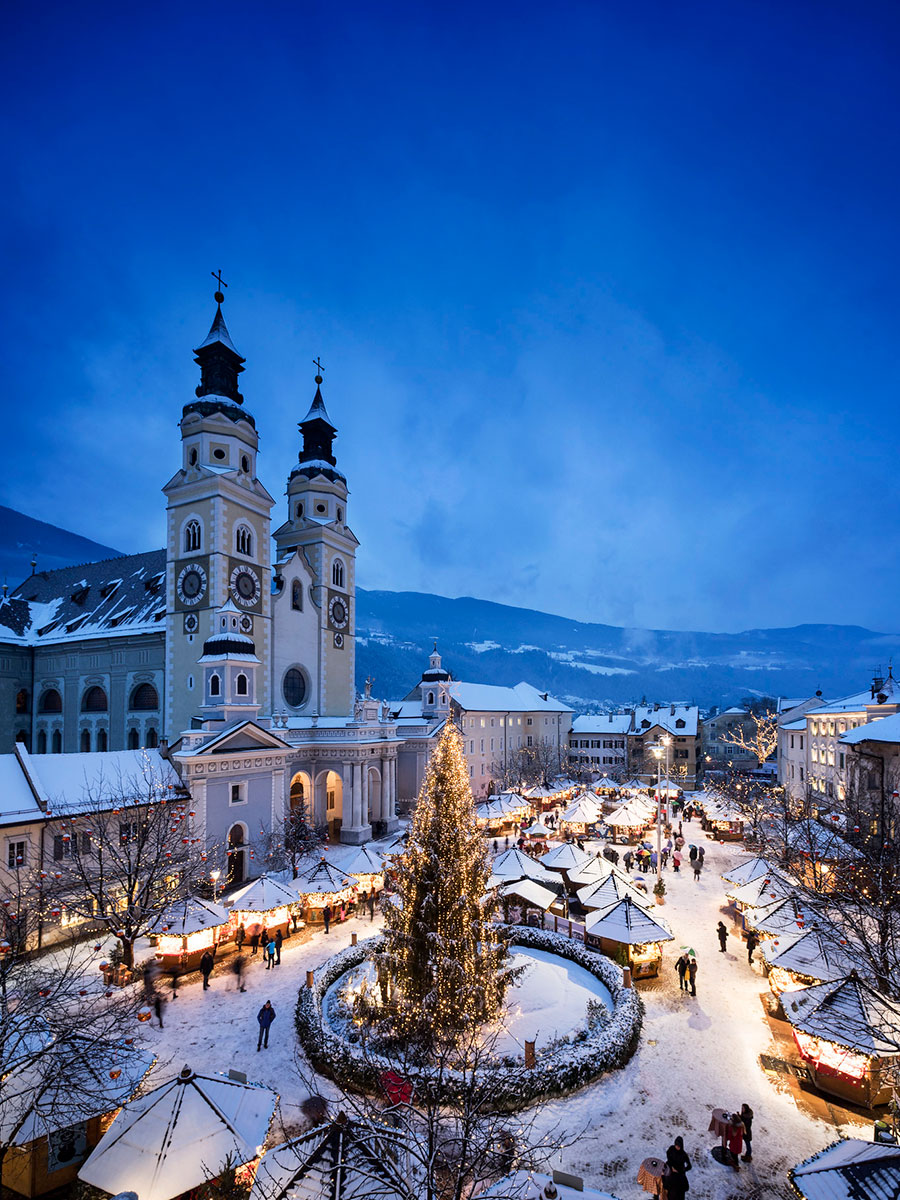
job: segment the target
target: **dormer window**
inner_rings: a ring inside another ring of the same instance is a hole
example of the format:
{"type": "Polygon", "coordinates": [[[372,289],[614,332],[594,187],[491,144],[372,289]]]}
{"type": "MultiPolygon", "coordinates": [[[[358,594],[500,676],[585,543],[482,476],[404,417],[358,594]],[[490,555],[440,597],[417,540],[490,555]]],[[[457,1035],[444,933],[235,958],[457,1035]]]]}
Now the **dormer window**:
{"type": "Polygon", "coordinates": [[[676,728],[680,729],[685,728],[686,722],[682,719],[678,719],[675,723],[676,728]]]}
{"type": "Polygon", "coordinates": [[[243,525],[238,527],[235,533],[235,546],[236,552],[249,557],[252,555],[252,532],[248,527],[243,525]]]}

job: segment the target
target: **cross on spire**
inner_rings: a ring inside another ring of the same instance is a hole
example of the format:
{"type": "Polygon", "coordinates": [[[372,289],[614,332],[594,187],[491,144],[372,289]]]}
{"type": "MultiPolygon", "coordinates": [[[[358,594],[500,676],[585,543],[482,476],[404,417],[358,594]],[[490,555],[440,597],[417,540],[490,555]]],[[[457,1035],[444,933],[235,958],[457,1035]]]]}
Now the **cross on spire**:
{"type": "Polygon", "coordinates": [[[211,271],[211,275],[217,280],[218,285],[218,289],[214,295],[216,302],[220,304],[224,301],[224,292],[221,290],[229,285],[221,278],[221,268],[217,271],[211,271]]]}
{"type": "Polygon", "coordinates": [[[321,384],[322,380],[322,373],[324,369],[320,360],[320,356],[317,357],[313,362],[317,369],[317,374],[315,380],[317,384],[321,384]]]}

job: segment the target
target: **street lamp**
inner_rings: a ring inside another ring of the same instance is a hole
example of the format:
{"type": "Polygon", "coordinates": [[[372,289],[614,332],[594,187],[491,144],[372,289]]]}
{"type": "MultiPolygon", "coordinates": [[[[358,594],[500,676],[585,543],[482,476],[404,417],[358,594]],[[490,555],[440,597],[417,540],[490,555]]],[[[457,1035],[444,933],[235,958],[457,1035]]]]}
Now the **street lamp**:
{"type": "Polygon", "coordinates": [[[659,743],[652,748],[652,753],[657,761],[657,790],[656,794],[657,804],[657,872],[658,882],[661,883],[662,869],[661,842],[662,824],[662,808],[661,773],[663,756],[665,755],[667,788],[666,813],[668,818],[669,755],[672,739],[670,735],[664,735],[659,739],[659,743]]]}
{"type": "Polygon", "coordinates": [[[213,900],[216,901],[217,897],[217,887],[218,881],[221,875],[221,871],[219,869],[215,869],[210,872],[210,877],[213,883],[213,900]]]}

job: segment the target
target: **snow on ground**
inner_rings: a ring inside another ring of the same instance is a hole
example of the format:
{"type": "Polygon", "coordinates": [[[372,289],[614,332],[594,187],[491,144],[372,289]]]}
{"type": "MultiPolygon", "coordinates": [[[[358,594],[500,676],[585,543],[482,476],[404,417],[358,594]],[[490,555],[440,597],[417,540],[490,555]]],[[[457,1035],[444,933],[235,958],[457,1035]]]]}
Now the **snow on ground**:
{"type": "MultiPolygon", "coordinates": [[[[636,1181],[637,1168],[646,1155],[663,1153],[679,1132],[692,1159],[691,1195],[706,1200],[786,1196],[786,1169],[843,1135],[871,1137],[871,1124],[837,1124],[847,1113],[822,1103],[814,1110],[833,1114],[830,1122],[810,1115],[811,1104],[799,1109],[790,1088],[762,1073],[757,1056],[776,1050],[760,999],[768,988],[760,966],[748,967],[744,943],[733,933],[726,954],[719,954],[715,929],[726,901],[721,872],[747,856],[741,847],[710,842],[695,823],[684,825],[686,839],[706,845],[706,866],[698,884],[689,871],[665,872],[668,890],[662,911],[676,937],[665,946],[660,978],[638,985],[647,1011],[640,1045],[630,1064],[577,1093],[534,1110],[538,1131],[558,1125],[570,1142],[555,1164],[583,1176],[588,1185],[610,1191],[623,1200],[637,1200],[645,1194],[636,1181]],[[737,1174],[718,1165],[708,1154],[716,1139],[707,1130],[712,1107],[738,1108],[746,1101],[754,1110],[754,1160],[737,1174]],[[694,947],[698,959],[697,998],[679,992],[674,963],[683,945],[694,947]]],[[[293,1123],[310,1088],[297,1076],[293,1011],[306,973],[349,944],[352,931],[362,939],[380,931],[382,921],[366,916],[285,942],[281,966],[267,972],[259,956],[250,960],[246,993],[234,991],[226,960],[214,975],[208,993],[193,980],[165,1007],[163,1031],[143,1024],[134,1031],[138,1041],[160,1057],[151,1080],[160,1083],[187,1064],[202,1071],[238,1070],[279,1092],[286,1122],[293,1123]],[[257,1011],[270,998],[277,1012],[268,1049],[257,1052],[257,1011]]],[[[597,995],[592,983],[585,984],[575,967],[567,968],[564,992],[557,969],[541,963],[538,951],[528,951],[533,963],[531,985],[522,984],[522,1012],[512,1030],[516,1039],[537,1034],[537,1056],[560,1024],[570,1030],[582,1020],[588,994],[597,995]]],[[[324,1095],[334,1095],[332,1084],[320,1079],[316,1085],[324,1095]]],[[[147,947],[138,947],[138,958],[147,956],[147,947]]]]}
{"type": "Polygon", "coordinates": [[[585,1026],[587,1002],[599,1000],[612,1010],[612,998],[607,988],[584,968],[541,950],[520,948],[513,951],[514,965],[527,968],[507,996],[507,1010],[495,1043],[496,1052],[501,1055],[511,1054],[524,1055],[524,1040],[534,1040],[543,1045],[585,1026]]]}

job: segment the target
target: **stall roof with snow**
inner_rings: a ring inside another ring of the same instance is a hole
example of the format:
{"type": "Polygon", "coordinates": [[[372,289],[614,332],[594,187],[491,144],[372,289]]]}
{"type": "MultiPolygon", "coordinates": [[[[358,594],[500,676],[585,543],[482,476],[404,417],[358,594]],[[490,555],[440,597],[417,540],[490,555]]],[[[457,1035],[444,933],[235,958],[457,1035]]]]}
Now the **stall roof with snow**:
{"type": "Polygon", "coordinates": [[[112,1194],[125,1190],[136,1191],[141,1200],[169,1200],[219,1174],[229,1162],[242,1166],[261,1154],[278,1099],[278,1094],[263,1086],[220,1075],[198,1075],[186,1066],[178,1076],[126,1105],[79,1171],[79,1179],[112,1194]]]}
{"type": "Polygon", "coordinates": [[[383,856],[367,844],[352,848],[348,855],[341,857],[335,865],[337,869],[349,876],[354,876],[380,874],[384,873],[385,865],[383,856]]]}
{"type": "Polygon", "coordinates": [[[533,880],[525,879],[505,884],[501,889],[502,894],[507,897],[517,898],[544,911],[548,910],[559,898],[558,894],[550,889],[539,884],[533,880]]]}
{"type": "MultiPolygon", "coordinates": [[[[348,872],[337,868],[322,856],[321,860],[293,881],[293,886],[300,896],[322,894],[338,894],[352,884],[348,872]]],[[[294,903],[298,897],[292,896],[294,903]]]]}
{"type": "Polygon", "coordinates": [[[900,1054],[900,1005],[861,979],[855,972],[851,972],[846,978],[816,985],[790,993],[783,1000],[785,1015],[793,1027],[813,1036],[851,1049],[871,1057],[888,1057],[900,1054]]]}
{"type": "Polygon", "coordinates": [[[234,912],[245,912],[264,913],[287,905],[296,904],[297,895],[288,887],[278,880],[267,875],[262,875],[256,880],[243,887],[227,899],[230,907],[234,912]]]}
{"type": "Polygon", "coordinates": [[[621,806],[605,818],[606,825],[615,828],[641,828],[648,823],[648,813],[644,810],[639,810],[629,803],[621,806]]]}
{"type": "Polygon", "coordinates": [[[760,856],[754,856],[753,858],[746,860],[725,873],[722,878],[733,887],[740,887],[757,879],[768,878],[778,874],[777,869],[770,864],[767,859],[760,856]]]}
{"type": "Polygon", "coordinates": [[[543,855],[539,861],[544,866],[551,869],[561,871],[567,871],[584,865],[591,860],[592,856],[586,851],[581,849],[573,843],[561,843],[543,855]]]}
{"type": "Polygon", "coordinates": [[[803,1200],[895,1200],[900,1194],[900,1147],[856,1139],[844,1139],[827,1147],[790,1170],[787,1177],[803,1200]]]}
{"type": "Polygon", "coordinates": [[[846,976],[859,965],[849,951],[839,945],[834,938],[827,936],[821,929],[813,928],[790,938],[783,936],[763,944],[763,956],[770,967],[776,967],[789,972],[824,982],[836,980],[846,976]]]}
{"type": "Polygon", "coordinates": [[[491,865],[492,877],[508,882],[528,877],[539,882],[559,883],[558,875],[543,866],[539,862],[516,847],[513,847],[497,856],[491,865]]]}
{"type": "Polygon", "coordinates": [[[638,944],[673,940],[673,935],[667,926],[653,917],[648,910],[629,895],[604,909],[588,915],[585,921],[585,931],[593,936],[625,944],[638,944]]]}
{"type": "Polygon", "coordinates": [[[810,912],[804,900],[796,895],[789,895],[770,903],[745,910],[742,914],[746,927],[773,937],[813,928],[823,920],[810,912]]]}
{"type": "Polygon", "coordinates": [[[747,883],[726,888],[726,896],[741,906],[751,908],[768,905],[774,901],[786,897],[796,890],[796,885],[781,875],[774,872],[764,876],[759,876],[747,883]]]}
{"type": "Polygon", "coordinates": [[[576,897],[586,909],[600,910],[606,909],[629,894],[637,903],[646,904],[646,896],[639,893],[625,874],[614,868],[604,878],[579,889],[576,897]]]}
{"type": "Polygon", "coordinates": [[[163,913],[157,928],[173,936],[183,936],[225,924],[229,922],[229,913],[223,906],[195,896],[190,896],[168,907],[163,913]]]}
{"type": "Polygon", "coordinates": [[[583,795],[574,799],[566,808],[560,818],[561,823],[572,824],[592,824],[598,820],[601,814],[601,808],[597,801],[586,795],[583,795]]]}

